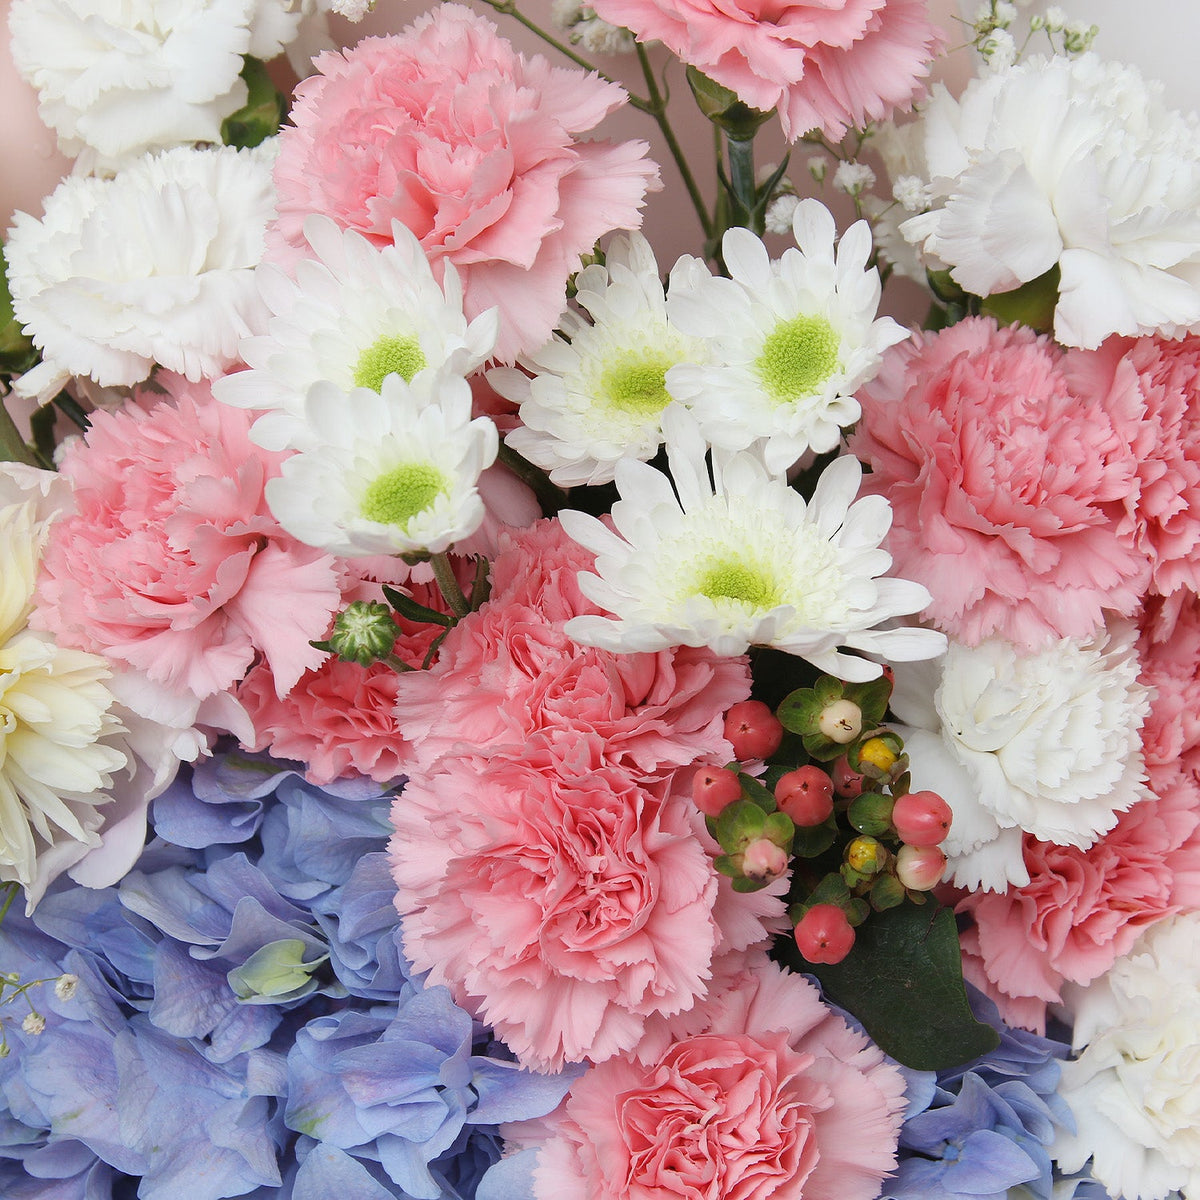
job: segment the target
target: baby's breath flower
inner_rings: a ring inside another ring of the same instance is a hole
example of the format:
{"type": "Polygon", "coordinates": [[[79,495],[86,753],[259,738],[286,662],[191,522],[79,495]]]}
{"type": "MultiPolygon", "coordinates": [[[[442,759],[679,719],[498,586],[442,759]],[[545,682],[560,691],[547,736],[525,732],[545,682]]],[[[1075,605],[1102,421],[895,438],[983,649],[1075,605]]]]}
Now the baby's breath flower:
{"type": "Polygon", "coordinates": [[[996,29],[979,44],[979,52],[991,70],[1000,71],[1006,70],[1015,63],[1017,56],[1017,47],[1012,35],[1003,29],[996,29]]]}
{"type": "Polygon", "coordinates": [[[809,158],[807,164],[807,168],[814,181],[818,184],[823,184],[828,170],[828,160],[823,156],[816,155],[809,158]]]}
{"type": "Polygon", "coordinates": [[[1054,33],[1061,32],[1067,24],[1067,15],[1061,7],[1051,6],[1045,10],[1043,17],[1044,25],[1048,32],[1054,33]]]}
{"type": "Polygon", "coordinates": [[[930,191],[928,187],[920,177],[912,175],[902,175],[897,177],[893,185],[893,197],[907,212],[919,212],[925,210],[930,202],[930,191]]]}
{"type": "Polygon", "coordinates": [[[27,1014],[22,1021],[22,1029],[27,1034],[36,1036],[44,1032],[46,1025],[45,1016],[35,1011],[27,1014]]]}
{"type": "Polygon", "coordinates": [[[56,979],[54,986],[54,992],[56,997],[61,1000],[69,1000],[74,997],[79,980],[77,976],[71,973],[65,973],[56,979]]]}
{"type": "Polygon", "coordinates": [[[1089,51],[1099,31],[1099,27],[1093,24],[1089,25],[1079,22],[1070,22],[1063,28],[1064,50],[1069,55],[1079,55],[1089,51]]]}
{"type": "Polygon", "coordinates": [[[876,178],[874,170],[867,164],[855,162],[843,162],[838,165],[833,178],[833,186],[848,195],[857,196],[874,185],[876,178]]]}
{"type": "Polygon", "coordinates": [[[769,203],[765,213],[765,226],[766,232],[779,235],[786,235],[792,231],[794,214],[800,202],[799,197],[793,193],[784,193],[775,196],[769,203]]]}

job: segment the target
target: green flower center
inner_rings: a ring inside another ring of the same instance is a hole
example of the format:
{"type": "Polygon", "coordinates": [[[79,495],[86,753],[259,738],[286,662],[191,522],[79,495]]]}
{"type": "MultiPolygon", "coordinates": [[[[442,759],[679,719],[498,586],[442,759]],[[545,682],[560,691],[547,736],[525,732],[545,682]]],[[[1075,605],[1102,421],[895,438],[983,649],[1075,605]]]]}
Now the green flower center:
{"type": "Polygon", "coordinates": [[[709,563],[700,579],[698,589],[700,593],[712,600],[729,599],[756,609],[769,609],[781,604],[781,596],[772,578],[765,572],[734,557],[709,563]]]}
{"type": "Polygon", "coordinates": [[[397,336],[383,336],[362,352],[355,369],[353,378],[354,386],[369,388],[377,392],[381,391],[383,379],[389,374],[398,374],[409,384],[417,372],[427,365],[427,360],[416,338],[397,336]]]}
{"type": "Polygon", "coordinates": [[[672,362],[660,358],[646,357],[631,359],[611,367],[604,373],[601,382],[604,397],[610,407],[626,414],[647,417],[661,412],[670,403],[671,398],[665,387],[665,375],[672,362]]]}
{"type": "Polygon", "coordinates": [[[423,463],[401,465],[374,480],[368,488],[361,504],[362,515],[372,521],[404,527],[413,517],[429,508],[439,495],[447,491],[449,481],[436,467],[423,463]]]}
{"type": "Polygon", "coordinates": [[[755,365],[766,390],[777,403],[788,403],[811,393],[834,373],[838,364],[839,336],[829,321],[819,316],[799,316],[789,321],[781,322],[765,340],[762,351],[755,365]]]}

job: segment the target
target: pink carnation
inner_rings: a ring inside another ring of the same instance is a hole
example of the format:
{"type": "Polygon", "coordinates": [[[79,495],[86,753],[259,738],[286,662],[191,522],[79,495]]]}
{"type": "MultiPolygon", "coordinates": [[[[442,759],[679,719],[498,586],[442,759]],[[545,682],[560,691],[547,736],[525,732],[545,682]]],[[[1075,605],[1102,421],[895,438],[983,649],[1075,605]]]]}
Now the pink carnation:
{"type": "Polygon", "coordinates": [[[657,1060],[647,1064],[617,1057],[594,1068],[574,1084],[559,1116],[550,1118],[552,1134],[540,1153],[534,1180],[538,1200],[771,1200],[872,1200],[893,1165],[905,1100],[904,1078],[873,1043],[825,1006],[815,988],[799,976],[785,972],[763,956],[709,1007],[708,1029],[671,1045],[657,1060]]]}
{"type": "Polygon", "coordinates": [[[621,655],[575,644],[562,630],[569,618],[600,611],[578,591],[577,573],[592,568],[593,555],[567,536],[557,520],[501,535],[501,551],[493,564],[491,600],[452,628],[431,671],[402,678],[396,711],[400,726],[415,748],[415,762],[424,771],[455,751],[519,754],[527,739],[536,735],[568,755],[581,737],[595,735],[604,761],[643,779],[656,778],[697,760],[726,761],[733,755],[723,733],[723,712],[750,694],[747,660],[720,658],[705,649],[679,648],[661,652],[621,655]]]}
{"type": "Polygon", "coordinates": [[[1067,362],[1076,394],[1100,396],[1119,392],[1106,406],[1143,404],[1145,416],[1133,448],[1140,488],[1135,511],[1137,543],[1152,561],[1152,589],[1166,595],[1183,587],[1200,592],[1200,339],[1193,337],[1177,341],[1151,337],[1140,339],[1110,339],[1097,351],[1070,351],[1067,362]]]}
{"type": "Polygon", "coordinates": [[[1200,599],[1189,590],[1165,600],[1150,598],[1142,615],[1138,648],[1141,681],[1154,690],[1154,696],[1142,732],[1144,756],[1153,784],[1155,772],[1163,768],[1172,769],[1180,763],[1200,773],[1200,599]],[[1170,614],[1169,636],[1163,638],[1161,624],[1166,613],[1170,614]]]}
{"type": "Polygon", "coordinates": [[[1087,850],[1041,842],[1026,834],[1023,855],[1030,877],[1030,884],[1001,893],[975,893],[964,898],[957,908],[974,916],[975,926],[962,934],[965,973],[994,997],[1006,1022],[1044,1033],[1047,1003],[1059,1003],[1064,982],[1086,985],[1107,971],[1118,957],[1128,952],[1143,928],[1185,908],[1200,906],[1200,789],[1194,776],[1180,769],[1158,776],[1159,798],[1138,803],[1119,817],[1117,826],[1087,850]]]}
{"type": "Polygon", "coordinates": [[[940,32],[929,22],[926,0],[781,0],[768,4],[758,0],[741,0],[728,4],[697,3],[693,0],[597,0],[592,6],[605,21],[631,29],[641,42],[661,41],[677,56],[736,94],[747,105],[760,110],[777,109],[785,136],[792,142],[811,129],[819,129],[832,140],[840,140],[848,128],[886,119],[898,108],[907,109],[923,92],[932,57],[943,41],[940,32]]]}
{"type": "Polygon", "coordinates": [[[1127,615],[1135,610],[1150,574],[1149,560],[1136,544],[1130,514],[1138,495],[1138,465],[1132,449],[1142,432],[1140,399],[1118,391],[1096,396],[1075,391],[1055,344],[1023,327],[1000,328],[989,319],[975,317],[936,334],[921,334],[887,352],[880,375],[858,394],[863,413],[849,448],[872,468],[863,488],[889,498],[895,517],[888,543],[896,574],[926,584],[934,599],[924,614],[954,638],[971,646],[996,633],[1029,651],[1060,637],[1089,637],[1102,625],[1106,609],[1127,615]]]}
{"type": "Polygon", "coordinates": [[[282,131],[275,175],[279,196],[275,241],[303,251],[302,220],[312,212],[324,213],[382,245],[391,242],[390,223],[396,218],[418,237],[439,279],[447,261],[459,269],[468,319],[496,305],[502,317],[496,357],[507,362],[547,340],[565,304],[566,280],[599,237],[613,230],[639,227],[645,191],[657,182],[657,168],[645,158],[646,142],[577,141],[626,99],[623,89],[575,69],[551,66],[542,56],[519,56],[490,22],[459,5],[441,4],[397,36],[365,39],[345,53],[326,52],[314,60],[318,73],[299,84],[289,126],[282,131]]]}
{"type": "MultiPolygon", "coordinates": [[[[319,667],[305,673],[285,697],[278,697],[269,667],[264,663],[252,669],[236,693],[253,723],[257,736],[250,750],[267,750],[275,757],[304,762],[306,779],[320,786],[355,773],[385,783],[407,772],[412,750],[398,726],[393,710],[403,677],[391,666],[378,662],[366,667],[330,655],[319,667]]],[[[416,624],[398,618],[394,654],[411,666],[419,669],[440,628],[432,623],[416,624]]],[[[446,606],[436,585],[409,583],[404,589],[423,605],[445,612],[446,606]]],[[[366,589],[343,597],[343,605],[354,599],[381,600],[377,587],[373,595],[366,589]]]]}
{"type": "Polygon", "coordinates": [[[266,480],[277,474],[282,456],[259,449],[247,439],[250,414],[216,403],[201,386],[182,385],[173,403],[158,403],[147,411],[131,403],[118,413],[95,412],[86,439],[68,448],[61,469],[73,485],[76,513],[53,525],[38,591],[39,619],[65,644],[100,653],[132,667],[173,692],[204,698],[226,689],[241,679],[259,654],[267,661],[280,695],[324,657],[309,641],[323,636],[340,599],[333,559],[284,535],[269,511],[263,494],[266,480]]]}
{"type": "Polygon", "coordinates": [[[596,739],[583,739],[572,762],[530,744],[520,758],[453,758],[431,777],[411,781],[393,805],[390,849],[406,952],[418,971],[430,970],[430,983],[449,985],[458,1002],[494,1027],[524,1065],[554,1071],[567,1061],[601,1061],[637,1046],[647,1020],[688,1011],[706,992],[714,953],[724,938],[714,919],[719,879],[702,839],[698,814],[687,798],[668,796],[665,785],[643,786],[597,760],[596,739]]]}

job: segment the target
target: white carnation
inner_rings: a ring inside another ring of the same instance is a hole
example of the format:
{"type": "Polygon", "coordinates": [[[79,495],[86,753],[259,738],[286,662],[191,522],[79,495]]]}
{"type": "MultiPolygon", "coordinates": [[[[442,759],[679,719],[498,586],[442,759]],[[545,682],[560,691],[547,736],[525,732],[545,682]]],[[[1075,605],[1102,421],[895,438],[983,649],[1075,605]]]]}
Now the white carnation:
{"type": "Polygon", "coordinates": [[[1200,1027],[1200,913],[1193,912],[1163,920],[1144,934],[1130,953],[1118,960],[1107,974],[1085,989],[1068,987],[1063,997],[1075,1013],[1074,1042],[1079,1058],[1063,1064],[1059,1093],[1075,1113],[1076,1133],[1061,1128],[1052,1152],[1063,1170],[1076,1171],[1091,1158],[1093,1175],[1113,1195],[1129,1200],[1164,1200],[1177,1189],[1183,1196],[1200,1196],[1200,1048],[1196,1032],[1200,1027]]]}
{"type": "Polygon", "coordinates": [[[237,362],[238,340],[260,329],[265,317],[252,274],[263,253],[265,227],[273,215],[272,146],[252,150],[179,148],[140,160],[111,179],[68,177],[46,201],[42,219],[18,212],[6,246],[14,312],[43,354],[43,363],[23,377],[14,389],[21,395],[51,396],[72,375],[88,376],[103,386],[129,386],[148,378],[156,362],[194,381],[219,374],[237,362]]]}
{"type": "Polygon", "coordinates": [[[949,860],[948,871],[959,886],[997,890],[1029,882],[1020,847],[1023,831],[1043,841],[1085,848],[1115,825],[1118,815],[1146,796],[1140,730],[1149,706],[1149,690],[1139,682],[1133,629],[1122,628],[1090,640],[1064,639],[1028,656],[1001,638],[989,639],[972,648],[954,642],[940,663],[899,670],[892,705],[899,719],[915,727],[906,736],[915,788],[936,790],[954,810],[953,825],[942,847],[949,860]]]}
{"type": "Polygon", "coordinates": [[[64,153],[74,156],[88,150],[95,163],[111,168],[150,150],[198,142],[221,142],[221,122],[246,104],[247,88],[239,76],[245,55],[270,58],[295,34],[298,18],[284,0],[25,0],[13,0],[10,17],[13,57],[21,74],[38,91],[40,116],[57,134],[64,153]]]}
{"type": "Polygon", "coordinates": [[[980,296],[1009,291],[1058,267],[1061,273],[1054,333],[1064,345],[1094,348],[1110,334],[1175,336],[1200,330],[1200,129],[1196,117],[1167,110],[1157,89],[1131,67],[1105,62],[1088,53],[1080,58],[1033,58],[971,82],[957,101],[942,85],[935,88],[921,119],[933,210],[910,218],[901,226],[906,239],[921,246],[933,265],[949,264],[953,278],[966,290],[980,296]]]}

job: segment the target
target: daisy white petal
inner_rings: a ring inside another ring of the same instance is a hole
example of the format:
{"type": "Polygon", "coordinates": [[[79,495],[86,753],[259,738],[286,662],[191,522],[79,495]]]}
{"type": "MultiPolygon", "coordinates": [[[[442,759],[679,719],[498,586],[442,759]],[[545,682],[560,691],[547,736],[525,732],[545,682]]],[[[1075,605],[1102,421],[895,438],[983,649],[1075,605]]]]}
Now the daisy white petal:
{"type": "Polygon", "coordinates": [[[712,362],[707,365],[686,364],[671,368],[666,381],[671,395],[694,410],[706,438],[716,447],[737,451],[761,442],[766,467],[775,474],[787,470],[808,450],[827,452],[837,445],[842,428],[856,421],[861,411],[852,393],[876,373],[883,350],[908,336],[891,318],[875,319],[881,292],[877,271],[866,268],[871,249],[870,232],[862,222],[849,230],[835,251],[833,218],[819,202],[809,199],[797,205],[792,224],[797,246],[772,263],[762,243],[745,229],[729,230],[722,251],[732,279],[713,278],[690,261],[673,277],[666,312],[683,332],[709,339],[712,362]]]}
{"type": "Polygon", "coordinates": [[[253,438],[269,450],[296,447],[303,441],[305,401],[312,384],[326,380],[345,393],[364,386],[378,392],[385,376],[394,372],[410,383],[419,372],[447,371],[466,376],[493,352],[498,320],[494,308],[468,323],[463,314],[461,289],[455,268],[449,264],[439,285],[415,236],[398,222],[393,223],[394,244],[379,248],[354,231],[340,229],[330,217],[312,216],[305,221],[305,236],[316,258],[298,262],[294,279],[272,264],[262,264],[255,273],[259,294],[272,314],[265,334],[244,339],[239,352],[251,369],[215,381],[214,394],[226,404],[268,411],[254,425],[253,438]]]}
{"type": "Polygon", "coordinates": [[[488,418],[471,419],[471,389],[463,378],[422,372],[408,385],[398,373],[384,377],[380,391],[358,387],[347,396],[329,381],[314,383],[306,400],[305,421],[314,438],[310,446],[284,461],[280,477],[267,482],[266,495],[273,513],[286,530],[303,542],[345,557],[442,551],[476,531],[485,511],[476,487],[479,474],[494,461],[499,444],[495,427],[488,418]]]}
{"type": "Polygon", "coordinates": [[[653,458],[662,442],[662,417],[672,400],[665,387],[666,372],[682,362],[703,362],[708,354],[701,340],[684,335],[667,319],[664,291],[650,245],[639,233],[615,237],[603,266],[591,265],[578,274],[576,302],[592,317],[590,323],[571,311],[559,323],[568,341],[556,338],[538,351],[519,360],[526,372],[506,368],[489,372],[489,382],[503,396],[521,405],[522,425],[506,437],[507,445],[548,471],[552,480],[563,487],[612,481],[617,461],[628,455],[643,461],[653,458]]]}
{"type": "MultiPolygon", "coordinates": [[[[911,613],[929,601],[920,585],[881,588],[875,576],[891,564],[886,552],[864,557],[861,545],[841,545],[842,525],[850,523],[860,544],[864,536],[855,494],[862,470],[851,457],[834,460],[810,505],[752,454],[714,455],[715,480],[709,483],[703,445],[691,417],[676,410],[664,418],[671,471],[679,486],[678,499],[659,472],[644,463],[625,461],[618,466],[617,484],[621,499],[612,508],[613,531],[583,514],[566,511],[559,516],[571,536],[596,554],[595,574],[580,573],[580,589],[613,616],[575,618],[566,630],[576,640],[615,651],[654,650],[680,645],[707,646],[722,655],[737,655],[754,645],[772,645],[849,679],[875,678],[881,670],[876,663],[837,651],[844,644],[875,654],[891,637],[874,627],[903,608],[902,597],[912,599],[911,613]]],[[[914,657],[938,654],[945,641],[934,631],[911,630],[895,644],[914,657]]],[[[876,548],[886,533],[891,516],[873,504],[876,548]]]]}

